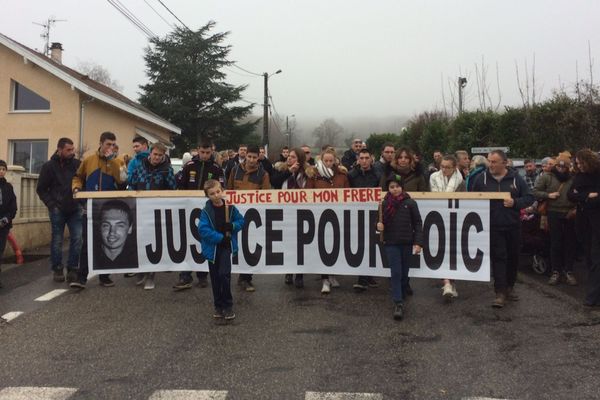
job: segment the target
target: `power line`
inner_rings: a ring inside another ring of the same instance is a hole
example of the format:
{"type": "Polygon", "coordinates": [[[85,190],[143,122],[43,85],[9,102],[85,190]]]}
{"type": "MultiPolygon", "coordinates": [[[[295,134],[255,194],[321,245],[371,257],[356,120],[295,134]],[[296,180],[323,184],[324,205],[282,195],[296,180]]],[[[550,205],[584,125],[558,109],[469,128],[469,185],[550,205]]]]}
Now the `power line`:
{"type": "Polygon", "coordinates": [[[106,0],[133,24],[143,33],[150,39],[158,36],[153,32],[144,24],[130,11],[118,0],[106,0]]]}
{"type": "Polygon", "coordinates": [[[173,29],[176,27],[172,24],[165,18],[146,0],[143,1],[148,5],[148,7],[152,9],[156,15],[157,15],[168,25],[173,29]]]}
{"type": "Polygon", "coordinates": [[[239,76],[253,78],[255,77],[247,74],[243,74],[235,71],[227,67],[223,67],[223,68],[231,73],[235,74],[239,76]]]}
{"type": "Polygon", "coordinates": [[[184,27],[190,31],[192,30],[180,19],[164,4],[162,0],[157,0],[169,13],[181,23],[184,27]]]}
{"type": "Polygon", "coordinates": [[[263,77],[263,74],[256,73],[243,68],[234,63],[233,62],[232,66],[241,70],[252,75],[263,77]]]}

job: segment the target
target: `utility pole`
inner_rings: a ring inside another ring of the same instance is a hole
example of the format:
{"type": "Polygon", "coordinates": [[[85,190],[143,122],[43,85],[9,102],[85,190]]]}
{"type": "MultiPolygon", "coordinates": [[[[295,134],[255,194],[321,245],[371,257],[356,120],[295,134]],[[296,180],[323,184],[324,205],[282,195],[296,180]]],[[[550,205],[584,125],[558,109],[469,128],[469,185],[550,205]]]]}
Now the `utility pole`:
{"type": "Polygon", "coordinates": [[[52,26],[57,22],[66,22],[67,20],[60,19],[56,19],[56,17],[52,16],[44,23],[40,23],[34,22],[32,23],[43,27],[43,31],[40,36],[45,42],[43,54],[50,57],[50,31],[52,26]]]}
{"type": "Polygon", "coordinates": [[[270,75],[266,71],[263,75],[264,79],[264,93],[263,116],[263,134],[262,143],[266,151],[268,146],[269,138],[269,100],[268,81],[269,77],[273,75],[278,74],[282,72],[282,70],[278,70],[270,75]]]}
{"type": "Polygon", "coordinates": [[[459,116],[463,111],[463,101],[464,103],[463,94],[463,90],[465,87],[467,83],[467,79],[464,77],[459,77],[458,80],[458,99],[459,103],[458,106],[458,110],[459,116]]]}
{"type": "MultiPolygon", "coordinates": [[[[286,116],[286,126],[287,144],[288,148],[292,147],[291,146],[291,130],[289,126],[289,116],[286,116]]],[[[292,114],[291,117],[295,117],[295,114],[292,114]]]]}

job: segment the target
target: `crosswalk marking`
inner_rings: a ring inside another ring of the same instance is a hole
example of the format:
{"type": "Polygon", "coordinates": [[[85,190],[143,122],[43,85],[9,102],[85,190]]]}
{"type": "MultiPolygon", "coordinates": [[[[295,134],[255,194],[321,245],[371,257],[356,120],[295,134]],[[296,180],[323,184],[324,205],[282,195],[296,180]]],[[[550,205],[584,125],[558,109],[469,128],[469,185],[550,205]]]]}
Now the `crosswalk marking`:
{"type": "Polygon", "coordinates": [[[8,322],[18,317],[24,313],[20,311],[11,311],[13,312],[9,312],[1,316],[1,318],[8,322]]]}
{"type": "Polygon", "coordinates": [[[52,387],[7,387],[7,388],[0,390],[0,400],[65,400],[72,396],[77,390],[76,388],[52,387]]]}
{"type": "Polygon", "coordinates": [[[383,400],[383,395],[376,393],[357,393],[317,392],[306,392],[305,400],[383,400]]]}
{"type": "Polygon", "coordinates": [[[49,301],[55,298],[68,291],[70,291],[67,289],[55,289],[35,299],[34,301],[41,301],[39,302],[45,301],[49,301]]]}
{"type": "Polygon", "coordinates": [[[150,396],[149,400],[225,400],[227,396],[228,391],[200,390],[160,390],[155,392],[150,396]]]}

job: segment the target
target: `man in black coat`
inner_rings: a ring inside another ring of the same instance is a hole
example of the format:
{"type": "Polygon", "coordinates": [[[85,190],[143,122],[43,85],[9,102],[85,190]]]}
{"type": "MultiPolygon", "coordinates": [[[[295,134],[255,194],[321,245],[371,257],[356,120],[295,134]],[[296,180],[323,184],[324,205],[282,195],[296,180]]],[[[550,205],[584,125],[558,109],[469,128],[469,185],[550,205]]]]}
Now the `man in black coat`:
{"type": "Polygon", "coordinates": [[[65,282],[64,269],[62,261],[62,247],[65,224],[68,228],[70,237],[69,251],[67,262],[67,279],[69,283],[77,279],[77,273],[82,243],[82,206],[73,198],[71,184],[73,178],[80,164],[80,160],[74,158],[75,148],[71,139],[62,137],[58,142],[56,151],[49,161],[43,165],[40,172],[36,192],[48,209],[52,232],[51,245],[51,266],[54,282],[65,282]]]}
{"type": "Polygon", "coordinates": [[[363,142],[360,138],[355,138],[352,142],[351,148],[344,153],[341,162],[343,166],[350,170],[357,161],[358,155],[363,146],[363,142]]]}
{"type": "MultiPolygon", "coordinates": [[[[17,210],[17,206],[16,197],[12,185],[6,181],[5,176],[7,172],[7,165],[4,160],[0,160],[0,264],[3,255],[9,233],[12,226],[12,220],[15,218],[17,210]]],[[[0,281],[0,289],[2,285],[0,281]]]]}

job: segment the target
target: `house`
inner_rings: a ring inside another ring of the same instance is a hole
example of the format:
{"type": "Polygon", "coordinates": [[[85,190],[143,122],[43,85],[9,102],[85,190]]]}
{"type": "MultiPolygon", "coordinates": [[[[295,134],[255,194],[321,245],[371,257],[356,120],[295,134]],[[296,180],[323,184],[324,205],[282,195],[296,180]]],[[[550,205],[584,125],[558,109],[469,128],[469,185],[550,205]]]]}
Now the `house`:
{"type": "Polygon", "coordinates": [[[132,139],[137,135],[145,137],[151,142],[162,142],[172,149],[171,136],[182,132],[179,128],[137,103],[117,92],[62,64],[62,47],[60,43],[52,43],[50,58],[19,43],[0,33],[0,158],[6,160],[9,165],[20,165],[29,173],[38,173],[42,165],[54,153],[59,137],[70,137],[81,153],[97,149],[100,133],[110,130],[116,134],[121,153],[130,153],[132,139]]]}

